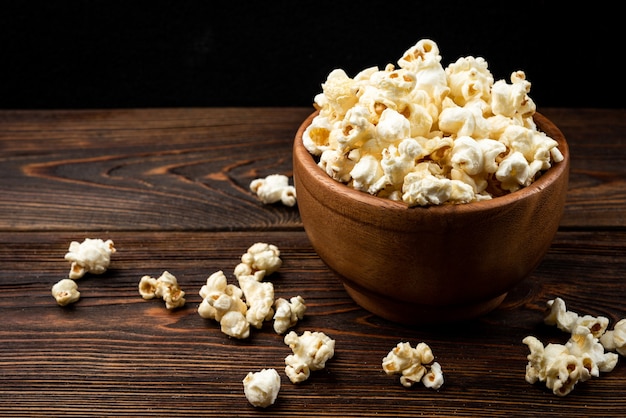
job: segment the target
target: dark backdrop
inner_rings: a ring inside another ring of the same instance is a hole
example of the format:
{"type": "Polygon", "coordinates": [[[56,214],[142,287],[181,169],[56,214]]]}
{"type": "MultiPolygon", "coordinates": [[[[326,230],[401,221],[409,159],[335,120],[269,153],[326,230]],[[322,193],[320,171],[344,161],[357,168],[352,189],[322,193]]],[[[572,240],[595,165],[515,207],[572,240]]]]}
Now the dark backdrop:
{"type": "Polygon", "coordinates": [[[496,79],[508,79],[511,71],[524,70],[532,84],[531,95],[539,107],[622,107],[625,94],[621,58],[624,25],[614,3],[596,2],[554,10],[551,1],[373,1],[188,1],[184,0],[120,1],[40,1],[25,0],[0,2],[0,108],[80,108],[195,106],[309,106],[330,70],[341,67],[351,76],[369,66],[395,63],[402,53],[420,39],[429,38],[438,43],[444,66],[464,55],[484,56],[496,79]]]}

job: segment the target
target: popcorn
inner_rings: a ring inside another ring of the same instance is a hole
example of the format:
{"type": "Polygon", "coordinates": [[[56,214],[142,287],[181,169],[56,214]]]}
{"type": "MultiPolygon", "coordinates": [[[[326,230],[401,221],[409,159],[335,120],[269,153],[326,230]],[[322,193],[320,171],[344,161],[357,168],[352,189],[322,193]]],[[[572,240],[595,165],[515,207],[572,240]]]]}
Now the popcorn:
{"type": "Polygon", "coordinates": [[[177,281],[176,277],[167,271],[164,271],[160,277],[156,279],[146,275],[141,278],[139,284],[139,292],[143,299],[162,298],[166,304],[166,308],[170,310],[184,306],[185,302],[185,292],[181,290],[177,281]]]}
{"type": "Polygon", "coordinates": [[[443,385],[444,379],[440,364],[436,362],[433,362],[434,358],[432,351],[426,343],[420,343],[414,348],[407,342],[401,342],[384,357],[382,361],[382,366],[385,373],[389,375],[396,374],[401,374],[400,381],[403,386],[410,387],[416,383],[421,381],[426,387],[438,389],[443,385]]]}
{"type": "Polygon", "coordinates": [[[274,245],[261,242],[258,242],[249,247],[246,253],[241,258],[241,262],[245,265],[243,266],[239,265],[236,270],[236,275],[247,274],[260,275],[259,281],[265,276],[269,275],[277,271],[281,267],[282,263],[279,249],[274,245]],[[244,271],[250,271],[245,274],[244,271]]]}
{"type": "Polygon", "coordinates": [[[423,162],[416,165],[415,170],[405,176],[402,191],[402,200],[412,206],[415,205],[425,206],[430,205],[439,205],[447,202],[466,203],[470,201],[474,198],[474,192],[472,186],[459,180],[451,179],[446,178],[437,164],[432,162],[423,162]]]}
{"type": "Polygon", "coordinates": [[[197,310],[199,315],[206,319],[213,319],[219,322],[221,327],[222,332],[230,336],[241,339],[249,338],[249,324],[246,318],[247,307],[245,302],[242,300],[243,292],[239,287],[231,284],[227,284],[227,278],[221,270],[210,275],[207,279],[206,284],[201,287],[199,293],[203,300],[197,310]]]}
{"type": "Polygon", "coordinates": [[[249,337],[250,331],[250,325],[246,318],[241,311],[235,310],[228,310],[222,317],[220,321],[220,328],[223,333],[232,337],[240,339],[245,339],[249,337]]]}
{"type": "Polygon", "coordinates": [[[613,350],[618,352],[621,356],[626,356],[626,319],[622,319],[616,323],[613,330],[607,331],[600,337],[600,341],[604,347],[608,350],[613,350]]]}
{"type": "Polygon", "coordinates": [[[487,102],[491,99],[494,79],[488,68],[488,64],[483,57],[461,57],[454,63],[449,65],[445,70],[449,88],[450,88],[450,96],[454,98],[456,103],[460,106],[464,106],[468,103],[479,101],[487,102]]]}
{"type": "Polygon", "coordinates": [[[253,180],[250,184],[250,190],[255,193],[264,204],[270,204],[278,202],[290,207],[296,205],[296,192],[295,187],[288,184],[288,177],[280,174],[274,174],[266,177],[253,180]]]}
{"type": "Polygon", "coordinates": [[[292,383],[299,383],[308,379],[311,372],[323,369],[327,361],[334,356],[335,341],[322,332],[317,332],[305,331],[302,335],[298,336],[295,331],[290,331],[284,338],[284,342],[292,349],[293,353],[285,358],[285,372],[292,383]]]}
{"type": "Polygon", "coordinates": [[[61,306],[65,306],[69,304],[73,303],[79,300],[80,296],[80,292],[78,291],[78,287],[75,281],[71,279],[62,279],[54,285],[51,290],[53,296],[57,302],[61,306]]]}
{"type": "MultiPolygon", "coordinates": [[[[543,321],[548,325],[555,325],[561,330],[570,332],[570,339],[564,344],[557,344],[551,343],[544,347],[542,343],[535,337],[529,336],[523,339],[523,343],[527,345],[530,350],[525,378],[528,383],[545,382],[547,388],[552,389],[553,393],[559,396],[565,396],[570,393],[578,382],[583,382],[593,377],[599,377],[600,372],[611,372],[615,367],[618,360],[618,354],[604,351],[616,348],[614,334],[605,334],[608,324],[608,319],[604,317],[580,316],[576,313],[566,309],[565,302],[560,298],[556,298],[547,302],[549,310],[543,321]]],[[[615,329],[620,329],[623,325],[618,322],[615,329]]]]}
{"type": "Polygon", "coordinates": [[[262,369],[261,371],[255,372],[249,372],[243,380],[244,393],[248,401],[254,406],[264,408],[268,407],[274,403],[280,390],[281,384],[281,380],[278,372],[274,369],[262,369]]]}
{"type": "Polygon", "coordinates": [[[565,345],[569,352],[582,359],[583,364],[589,371],[591,376],[595,377],[599,377],[600,372],[609,372],[613,370],[617,363],[618,355],[610,352],[606,353],[603,345],[599,342],[598,338],[594,337],[590,329],[583,325],[579,325],[572,333],[570,338],[565,345]]]}
{"type": "Polygon", "coordinates": [[[382,197],[403,201],[410,206],[422,206],[466,203],[489,199],[527,187],[544,171],[563,160],[556,141],[538,130],[532,118],[537,108],[528,94],[531,86],[522,70],[511,73],[510,84],[503,80],[495,81],[484,58],[462,57],[444,69],[437,44],[430,39],[422,39],[406,51],[397,62],[398,68],[389,63],[383,70],[373,66],[350,78],[342,69],[333,70],[322,85],[322,93],[315,96],[314,103],[319,112],[303,133],[303,143],[307,150],[318,159],[318,165],[332,178],[357,190],[382,197]],[[438,167],[424,171],[422,163],[434,164],[438,167]]]}
{"type": "Polygon", "coordinates": [[[548,301],[547,304],[549,311],[543,321],[548,325],[556,325],[560,330],[572,333],[577,327],[582,325],[589,329],[591,333],[595,338],[599,338],[607,329],[609,322],[608,318],[601,316],[595,317],[587,315],[581,317],[575,312],[567,310],[566,305],[563,299],[557,298],[548,301]]]}
{"type": "Polygon", "coordinates": [[[237,338],[248,338],[250,334],[250,326],[258,329],[262,328],[264,322],[275,318],[274,328],[279,335],[296,324],[298,320],[303,318],[306,307],[303,299],[299,296],[292,298],[290,302],[281,298],[274,300],[274,283],[262,281],[265,277],[277,271],[282,264],[279,249],[274,245],[261,242],[257,242],[248,248],[241,258],[241,262],[234,268],[234,274],[238,281],[239,286],[227,283],[227,279],[223,271],[216,272],[207,278],[207,282],[200,290],[199,294],[203,299],[197,310],[201,317],[218,321],[224,334],[237,338]]]}
{"type": "Polygon", "coordinates": [[[273,308],[274,302],[274,288],[271,282],[258,282],[252,274],[248,276],[241,276],[238,278],[240,287],[243,293],[248,308],[246,312],[246,318],[248,323],[256,328],[261,328],[264,321],[272,319],[274,312],[273,308]]]}
{"type": "Polygon", "coordinates": [[[528,336],[523,339],[523,343],[527,345],[531,353],[527,356],[528,362],[526,369],[525,380],[532,385],[538,381],[546,383],[546,387],[552,390],[555,395],[564,396],[570,393],[578,382],[583,382],[590,379],[591,375],[589,369],[585,368],[581,358],[570,353],[567,347],[561,344],[557,344],[551,343],[544,347],[542,343],[536,338],[532,336],[528,336]]]}
{"type": "Polygon", "coordinates": [[[88,238],[81,242],[73,241],[70,243],[69,250],[65,255],[65,259],[71,263],[69,275],[69,279],[78,279],[83,277],[86,273],[101,274],[105,272],[110,264],[110,256],[117,251],[112,240],[103,241],[102,239],[92,239],[88,238]]]}
{"type": "Polygon", "coordinates": [[[302,319],[307,308],[304,300],[300,295],[292,298],[288,301],[282,297],[275,300],[274,307],[275,313],[273,317],[274,321],[273,328],[277,334],[283,334],[290,328],[296,325],[298,321],[302,319]]]}

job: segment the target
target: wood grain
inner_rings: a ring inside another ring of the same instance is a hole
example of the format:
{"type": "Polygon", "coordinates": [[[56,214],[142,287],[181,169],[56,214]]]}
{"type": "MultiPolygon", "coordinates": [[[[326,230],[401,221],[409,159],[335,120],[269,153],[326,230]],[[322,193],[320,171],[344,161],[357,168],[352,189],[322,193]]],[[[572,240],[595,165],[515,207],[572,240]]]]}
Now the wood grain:
{"type": "Polygon", "coordinates": [[[496,311],[469,323],[430,327],[407,327],[379,319],[355,305],[312,249],[300,223],[297,208],[260,204],[247,189],[250,179],[276,172],[290,174],[291,137],[310,109],[202,109],[198,108],[83,111],[0,111],[0,411],[0,417],[55,416],[151,416],[174,417],[223,416],[409,417],[420,416],[624,416],[626,365],[622,357],[615,370],[580,384],[566,397],[557,397],[540,384],[530,385],[524,381],[527,347],[520,341],[530,334],[545,342],[566,342],[566,333],[542,323],[546,301],[559,296],[577,313],[607,316],[612,323],[626,316],[626,235],[624,205],[626,161],[623,138],[626,112],[588,109],[541,109],[567,135],[572,155],[572,178],[563,223],[546,258],[531,276],[514,289],[496,311]],[[301,385],[293,385],[284,375],[284,358],[291,352],[268,322],[244,341],[224,336],[216,323],[198,316],[199,289],[211,273],[222,269],[233,282],[232,270],[249,245],[262,240],[279,246],[284,265],[271,278],[278,297],[304,296],[309,310],[295,330],[321,330],[336,340],[336,356],[301,385]],[[70,266],[63,257],[70,242],[88,237],[113,239],[117,247],[110,269],[101,276],[88,275],[78,281],[81,299],[73,306],[58,307],[50,294],[51,285],[67,275],[70,266]],[[401,387],[398,377],[384,375],[381,359],[400,341],[428,342],[444,372],[445,382],[440,390],[401,387]],[[143,300],[136,289],[141,275],[159,275],[164,269],[174,274],[187,294],[187,304],[180,310],[168,312],[160,300],[143,300]],[[254,409],[245,398],[241,381],[248,372],[270,367],[278,369],[283,385],[276,404],[266,410],[254,409]]]}

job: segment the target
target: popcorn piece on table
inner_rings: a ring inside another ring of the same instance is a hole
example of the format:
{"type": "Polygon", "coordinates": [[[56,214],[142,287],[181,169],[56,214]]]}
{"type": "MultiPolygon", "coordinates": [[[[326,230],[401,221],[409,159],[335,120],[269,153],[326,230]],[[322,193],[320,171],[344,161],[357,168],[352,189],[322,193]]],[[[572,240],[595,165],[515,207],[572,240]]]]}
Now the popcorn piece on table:
{"type": "Polygon", "coordinates": [[[233,337],[243,339],[249,337],[249,324],[246,318],[247,306],[243,298],[243,292],[239,287],[227,283],[227,278],[221,270],[209,276],[205,285],[200,289],[199,294],[203,299],[197,310],[199,315],[206,319],[213,319],[220,323],[222,332],[233,337]]]}
{"type": "Polygon", "coordinates": [[[275,245],[259,242],[249,247],[245,254],[242,255],[240,264],[235,269],[235,276],[239,277],[243,275],[254,275],[259,282],[265,277],[277,271],[282,266],[282,261],[280,258],[280,251],[275,245]]]}
{"type": "Polygon", "coordinates": [[[285,298],[277,298],[274,304],[275,313],[273,318],[274,322],[273,328],[277,334],[283,334],[290,328],[296,325],[297,322],[303,318],[307,307],[306,307],[304,299],[300,296],[296,296],[291,298],[288,302],[285,298]]]}
{"type": "Polygon", "coordinates": [[[274,403],[280,390],[281,384],[281,380],[278,372],[274,369],[262,369],[261,371],[255,372],[249,372],[243,380],[244,392],[250,404],[256,407],[266,408],[274,403]]]}
{"type": "Polygon", "coordinates": [[[284,341],[292,350],[293,354],[285,357],[285,372],[292,383],[299,383],[308,379],[311,372],[323,369],[327,361],[334,356],[335,341],[322,332],[316,332],[306,331],[299,337],[295,331],[291,331],[284,337],[284,341]]]}
{"type": "Polygon", "coordinates": [[[442,386],[444,382],[443,373],[440,365],[438,362],[434,362],[430,365],[430,369],[422,378],[422,382],[426,388],[438,389],[442,386]]]}
{"type": "Polygon", "coordinates": [[[613,330],[606,331],[600,338],[600,341],[604,347],[608,350],[615,351],[621,355],[626,357],[626,319],[622,319],[615,324],[613,330]]]}
{"type": "Polygon", "coordinates": [[[582,325],[578,325],[572,333],[571,338],[567,341],[565,345],[570,353],[582,359],[584,367],[588,369],[592,377],[599,377],[600,372],[609,372],[613,370],[617,363],[618,359],[618,355],[611,352],[605,352],[605,347],[600,343],[599,339],[595,337],[587,326],[582,325]]]}
{"type": "Polygon", "coordinates": [[[53,296],[57,302],[61,306],[65,306],[69,304],[73,303],[79,300],[80,296],[80,292],[78,291],[78,287],[75,281],[71,279],[63,279],[53,285],[51,291],[53,296]]]}
{"type": "Polygon", "coordinates": [[[595,317],[588,315],[580,316],[575,312],[567,310],[566,305],[563,299],[558,297],[546,303],[549,311],[543,321],[548,325],[556,325],[558,329],[571,333],[580,325],[584,326],[589,329],[592,335],[597,338],[604,334],[609,324],[609,319],[602,316],[595,317]]]}
{"type": "Polygon", "coordinates": [[[385,373],[389,375],[396,374],[401,374],[400,381],[403,386],[410,387],[420,381],[428,388],[438,389],[443,385],[444,381],[443,374],[439,363],[433,362],[434,356],[429,346],[425,343],[421,342],[414,348],[407,342],[401,342],[384,357],[382,361],[382,366],[385,373]]]}
{"type": "Polygon", "coordinates": [[[532,336],[527,337],[522,341],[530,348],[530,353],[527,357],[529,361],[526,367],[526,381],[532,384],[538,381],[542,382],[558,396],[564,396],[570,393],[578,382],[583,382],[593,377],[598,377],[600,372],[609,372],[613,370],[617,362],[617,353],[604,353],[604,347],[593,337],[588,328],[580,325],[574,332],[571,339],[564,345],[551,343],[544,347],[540,341],[532,336]]]}
{"type": "Polygon", "coordinates": [[[220,328],[223,333],[232,337],[240,339],[245,339],[249,337],[250,331],[250,325],[245,315],[241,312],[237,310],[230,310],[223,315],[220,321],[220,328]]]}
{"type": "Polygon", "coordinates": [[[530,353],[527,357],[528,361],[526,368],[525,380],[531,384],[538,382],[545,382],[547,388],[552,390],[555,395],[561,396],[565,396],[570,393],[578,382],[583,382],[591,378],[590,371],[584,366],[581,358],[570,353],[568,349],[565,345],[551,343],[545,346],[535,337],[529,336],[523,339],[523,343],[528,346],[530,353]]]}
{"type": "Polygon", "coordinates": [[[186,301],[184,297],[185,293],[180,287],[175,276],[165,270],[159,278],[154,278],[146,275],[141,278],[139,284],[139,292],[143,299],[151,299],[156,297],[161,298],[166,302],[166,308],[170,310],[184,306],[186,301]]]}
{"type": "Polygon", "coordinates": [[[257,281],[254,275],[243,275],[238,277],[239,286],[243,293],[246,304],[248,308],[246,314],[246,318],[249,324],[257,328],[261,328],[264,321],[269,320],[273,317],[274,313],[273,307],[274,303],[274,288],[272,282],[263,282],[257,281]]]}
{"type": "Polygon", "coordinates": [[[88,238],[81,242],[73,241],[70,243],[69,250],[65,255],[65,259],[71,263],[69,275],[69,279],[78,279],[82,277],[87,273],[98,274],[104,273],[110,265],[111,255],[117,251],[112,240],[103,241],[102,239],[92,239],[88,238]]]}
{"type": "Polygon", "coordinates": [[[270,204],[280,202],[285,205],[290,207],[296,205],[296,191],[294,186],[290,186],[288,177],[280,174],[274,174],[266,177],[253,180],[250,185],[250,190],[256,194],[263,204],[270,204]]]}

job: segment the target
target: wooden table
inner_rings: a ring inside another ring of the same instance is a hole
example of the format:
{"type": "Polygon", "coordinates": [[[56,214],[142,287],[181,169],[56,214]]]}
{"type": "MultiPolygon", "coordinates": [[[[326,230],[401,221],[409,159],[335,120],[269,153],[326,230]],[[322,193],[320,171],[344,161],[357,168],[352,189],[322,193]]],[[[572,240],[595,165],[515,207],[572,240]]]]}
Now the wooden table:
{"type": "Polygon", "coordinates": [[[373,316],[355,304],[310,247],[296,207],[261,204],[248,188],[253,179],[276,173],[291,176],[291,142],[296,130],[311,108],[184,108],[172,109],[0,111],[0,414],[13,417],[40,416],[341,416],[526,416],[619,416],[626,413],[626,360],[622,357],[613,371],[578,385],[567,397],[557,397],[542,384],[531,385],[524,380],[528,349],[521,340],[531,334],[545,342],[565,343],[569,335],[542,323],[547,300],[561,296],[569,309],[582,314],[607,316],[613,324],[626,315],[626,110],[574,109],[539,109],[559,126],[569,141],[572,158],[570,190],[560,229],[547,256],[533,274],[510,293],[502,306],[484,317],[468,323],[433,327],[405,327],[373,316]],[[225,336],[216,322],[198,316],[199,290],[210,274],[222,269],[234,284],[233,269],[246,249],[257,241],[279,246],[284,266],[271,277],[277,297],[303,296],[309,309],[295,331],[321,331],[336,340],[335,356],[303,384],[292,384],[284,373],[284,358],[292,352],[268,322],[244,341],[225,336]],[[69,274],[69,264],[64,258],[70,242],[86,238],[112,239],[117,249],[107,273],[86,276],[78,281],[81,299],[71,306],[59,307],[50,293],[51,286],[69,274]],[[382,371],[381,360],[397,342],[427,342],[444,371],[445,384],[437,391],[418,385],[408,389],[382,371]],[[267,410],[253,408],[244,397],[242,381],[247,372],[276,367],[283,381],[277,402],[267,410]],[[184,308],[168,312],[162,300],[142,300],[137,285],[143,275],[159,276],[165,269],[176,276],[188,299],[184,308]]]}

